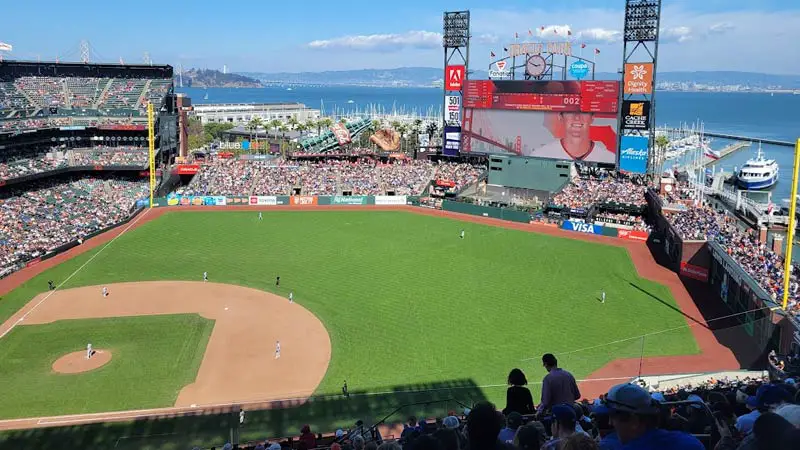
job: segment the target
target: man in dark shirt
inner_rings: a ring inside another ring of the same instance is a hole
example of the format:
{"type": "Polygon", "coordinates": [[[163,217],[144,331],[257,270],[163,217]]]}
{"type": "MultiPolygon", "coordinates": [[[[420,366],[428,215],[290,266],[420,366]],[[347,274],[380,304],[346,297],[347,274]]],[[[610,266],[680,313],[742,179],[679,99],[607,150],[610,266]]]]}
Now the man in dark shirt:
{"type": "Polygon", "coordinates": [[[541,402],[538,408],[539,412],[552,408],[552,406],[560,404],[571,404],[580,398],[581,395],[574,377],[572,374],[558,367],[557,358],[553,355],[548,353],[543,355],[542,360],[544,368],[549,372],[544,378],[542,387],[541,402]]]}

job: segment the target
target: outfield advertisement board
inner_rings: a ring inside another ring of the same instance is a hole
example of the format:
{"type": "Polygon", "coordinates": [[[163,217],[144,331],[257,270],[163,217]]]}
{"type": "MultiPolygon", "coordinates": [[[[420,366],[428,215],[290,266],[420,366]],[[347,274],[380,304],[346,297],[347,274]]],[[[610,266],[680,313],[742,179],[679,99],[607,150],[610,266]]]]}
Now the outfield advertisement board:
{"type": "Polygon", "coordinates": [[[406,205],[406,196],[375,196],[375,205],[406,205]]]}
{"type": "Polygon", "coordinates": [[[368,197],[364,196],[332,196],[330,204],[335,205],[368,205],[368,197]]]}
{"type": "Polygon", "coordinates": [[[703,267],[698,266],[685,262],[680,262],[680,274],[686,277],[701,281],[706,282],[708,281],[709,273],[708,269],[703,267]]]}
{"type": "Polygon", "coordinates": [[[562,229],[588,234],[603,235],[603,227],[599,225],[581,222],[575,222],[567,220],[562,223],[562,229]]]}
{"type": "Polygon", "coordinates": [[[250,196],[249,201],[249,205],[268,206],[274,206],[278,204],[276,196],[250,196]]]}
{"type": "Polygon", "coordinates": [[[318,200],[317,196],[290,196],[290,204],[293,206],[301,206],[316,205],[318,204],[318,200]]]}
{"type": "Polygon", "coordinates": [[[649,235],[647,232],[634,230],[618,229],[618,237],[634,241],[643,241],[641,242],[647,241],[649,235]]]}

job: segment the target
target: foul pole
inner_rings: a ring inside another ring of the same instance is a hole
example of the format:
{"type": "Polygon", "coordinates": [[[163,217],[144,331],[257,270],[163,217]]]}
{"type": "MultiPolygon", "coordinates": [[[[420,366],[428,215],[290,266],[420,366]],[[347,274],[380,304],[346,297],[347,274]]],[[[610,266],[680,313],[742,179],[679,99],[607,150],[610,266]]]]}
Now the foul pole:
{"type": "Polygon", "coordinates": [[[790,282],[790,277],[792,270],[792,252],[795,229],[795,218],[797,198],[798,169],[800,165],[800,137],[796,142],[794,157],[793,175],[790,202],[789,221],[788,225],[786,251],[784,256],[785,260],[783,290],[782,309],[787,310],[790,282]]]}
{"type": "Polygon", "coordinates": [[[155,150],[154,129],[154,111],[152,102],[150,102],[147,107],[148,127],[149,173],[150,196],[149,207],[153,208],[154,193],[156,186],[155,150]]]}

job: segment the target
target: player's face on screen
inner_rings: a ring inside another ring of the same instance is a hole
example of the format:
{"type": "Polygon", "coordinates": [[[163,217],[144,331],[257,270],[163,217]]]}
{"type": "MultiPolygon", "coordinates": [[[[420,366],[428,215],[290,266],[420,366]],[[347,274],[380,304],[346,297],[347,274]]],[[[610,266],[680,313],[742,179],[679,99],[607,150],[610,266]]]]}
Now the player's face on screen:
{"type": "Polygon", "coordinates": [[[573,140],[588,140],[590,128],[592,121],[592,116],[591,114],[575,112],[562,113],[562,119],[565,129],[565,136],[573,140]]]}

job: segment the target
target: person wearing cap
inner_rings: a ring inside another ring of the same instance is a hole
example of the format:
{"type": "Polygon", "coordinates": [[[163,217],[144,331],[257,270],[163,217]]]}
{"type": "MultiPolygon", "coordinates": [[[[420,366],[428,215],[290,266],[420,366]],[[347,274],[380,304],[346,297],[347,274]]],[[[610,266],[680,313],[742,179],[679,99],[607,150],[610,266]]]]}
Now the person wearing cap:
{"type": "Polygon", "coordinates": [[[453,415],[444,418],[442,422],[443,428],[456,430],[460,427],[460,422],[458,418],[453,415]]]}
{"type": "Polygon", "coordinates": [[[542,450],[557,450],[562,440],[577,433],[576,428],[576,417],[574,408],[569,404],[560,404],[551,407],[552,416],[551,429],[552,439],[543,445],[542,450]]]}
{"type": "Polygon", "coordinates": [[[760,408],[755,396],[749,396],[746,400],[746,406],[750,411],[749,413],[739,416],[736,420],[735,429],[744,436],[751,433],[756,419],[763,413],[769,411],[763,404],[760,408]]]}
{"type": "Polygon", "coordinates": [[[501,430],[498,437],[499,440],[506,443],[513,443],[514,436],[516,435],[518,429],[522,424],[522,415],[517,412],[511,412],[506,419],[506,427],[501,430]]]}
{"type": "Polygon", "coordinates": [[[555,405],[562,404],[571,404],[580,398],[581,395],[574,377],[571,373],[558,367],[558,363],[555,356],[549,353],[542,356],[543,367],[547,370],[548,374],[544,377],[542,386],[541,401],[537,411],[544,411],[555,405]]]}
{"type": "Polygon", "coordinates": [[[648,392],[638,385],[626,383],[614,386],[609,392],[605,401],[606,406],[609,410],[611,422],[614,427],[620,442],[625,450],[705,450],[703,444],[695,437],[686,433],[674,431],[668,431],[658,428],[660,408],[657,402],[653,400],[648,392]]]}

